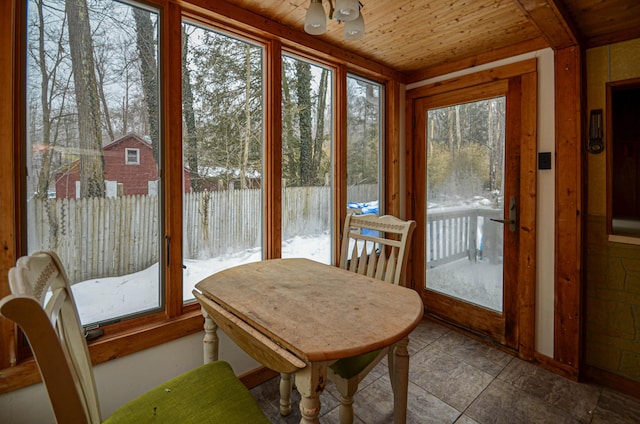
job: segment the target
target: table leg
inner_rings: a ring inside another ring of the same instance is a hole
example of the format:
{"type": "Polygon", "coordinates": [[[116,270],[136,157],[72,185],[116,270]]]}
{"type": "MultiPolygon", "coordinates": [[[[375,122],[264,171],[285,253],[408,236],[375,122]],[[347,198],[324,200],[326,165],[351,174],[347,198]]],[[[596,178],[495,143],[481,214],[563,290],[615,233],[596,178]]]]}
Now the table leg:
{"type": "Polygon", "coordinates": [[[286,373],[281,373],[280,382],[280,414],[284,416],[288,415],[291,411],[291,403],[292,381],[292,374],[286,373]]]}
{"type": "Polygon", "coordinates": [[[303,424],[319,424],[318,417],[321,409],[320,396],[325,387],[326,383],[327,363],[321,362],[319,363],[312,363],[305,368],[297,372],[295,376],[296,386],[301,395],[300,408],[302,417],[300,423],[303,424]]]}
{"type": "Polygon", "coordinates": [[[206,309],[202,308],[202,313],[204,317],[204,337],[203,342],[204,364],[219,360],[218,359],[218,350],[219,340],[217,334],[217,326],[213,320],[205,310],[206,309]]]}
{"type": "Polygon", "coordinates": [[[391,378],[394,391],[394,424],[406,424],[408,389],[409,359],[409,354],[407,348],[409,340],[407,336],[405,338],[396,343],[394,351],[393,368],[393,374],[391,378]]]}

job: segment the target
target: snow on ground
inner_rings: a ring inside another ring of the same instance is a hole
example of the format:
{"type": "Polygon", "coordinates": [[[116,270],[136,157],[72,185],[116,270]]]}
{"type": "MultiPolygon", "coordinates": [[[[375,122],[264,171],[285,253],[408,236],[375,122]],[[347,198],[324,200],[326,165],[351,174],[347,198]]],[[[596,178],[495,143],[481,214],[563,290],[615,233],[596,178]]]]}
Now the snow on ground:
{"type": "MultiPolygon", "coordinates": [[[[118,277],[94,279],[78,283],[72,286],[82,323],[87,324],[104,321],[157,308],[161,299],[158,282],[158,265],[154,264],[150,268],[136,273],[118,277]]],[[[428,269],[427,274],[428,288],[459,297],[467,301],[498,311],[502,311],[502,266],[480,261],[476,264],[464,259],[440,267],[428,269]]],[[[193,298],[192,291],[196,283],[217,272],[238,265],[262,260],[261,250],[256,248],[220,257],[203,260],[185,260],[183,296],[185,300],[193,298]]],[[[282,258],[303,257],[330,264],[330,238],[328,234],[311,237],[296,237],[283,243],[282,258]]]]}
{"type": "Polygon", "coordinates": [[[501,312],[503,307],[503,264],[491,264],[489,260],[472,262],[465,258],[433,268],[427,269],[427,288],[452,296],[456,297],[471,303],[501,312]]]}
{"type": "MultiPolygon", "coordinates": [[[[81,321],[84,325],[112,319],[157,308],[161,299],[158,284],[158,263],[142,271],[120,277],[101,278],[80,282],[72,286],[73,294],[77,304],[81,321]]],[[[185,260],[183,295],[183,299],[193,299],[192,291],[196,283],[209,276],[219,271],[241,264],[260,261],[262,258],[260,249],[253,249],[226,256],[204,260],[185,260]]],[[[283,243],[282,258],[303,257],[330,264],[330,238],[328,234],[311,237],[296,237],[283,243]]]]}

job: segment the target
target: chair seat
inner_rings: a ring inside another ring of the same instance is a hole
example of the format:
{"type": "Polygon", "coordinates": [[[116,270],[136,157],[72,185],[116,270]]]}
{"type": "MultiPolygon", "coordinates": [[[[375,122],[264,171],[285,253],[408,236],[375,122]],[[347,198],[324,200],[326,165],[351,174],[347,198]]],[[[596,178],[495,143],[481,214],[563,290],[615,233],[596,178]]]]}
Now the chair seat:
{"type": "Polygon", "coordinates": [[[166,382],[126,404],[113,413],[104,423],[133,423],[138,424],[151,422],[158,423],[209,423],[232,424],[262,423],[269,424],[270,422],[263,414],[256,401],[246,387],[238,380],[229,364],[223,361],[215,361],[202,366],[166,382]]]}
{"type": "Polygon", "coordinates": [[[335,374],[345,379],[350,379],[361,373],[379,354],[380,350],[369,353],[339,360],[333,363],[330,367],[335,374]]]}

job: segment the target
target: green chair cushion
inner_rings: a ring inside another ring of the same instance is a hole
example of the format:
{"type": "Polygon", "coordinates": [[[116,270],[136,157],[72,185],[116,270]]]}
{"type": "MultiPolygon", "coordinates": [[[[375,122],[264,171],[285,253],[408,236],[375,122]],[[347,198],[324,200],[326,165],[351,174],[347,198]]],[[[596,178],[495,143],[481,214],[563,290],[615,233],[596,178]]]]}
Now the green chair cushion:
{"type": "Polygon", "coordinates": [[[229,364],[223,361],[216,361],[204,365],[166,382],[126,404],[113,413],[104,423],[133,423],[137,424],[148,423],[214,423],[225,424],[270,423],[249,391],[235,375],[229,364]]]}
{"type": "Polygon", "coordinates": [[[345,379],[349,379],[357,375],[362,371],[377,357],[381,350],[376,351],[365,354],[338,360],[331,365],[330,366],[334,373],[345,379]]]}

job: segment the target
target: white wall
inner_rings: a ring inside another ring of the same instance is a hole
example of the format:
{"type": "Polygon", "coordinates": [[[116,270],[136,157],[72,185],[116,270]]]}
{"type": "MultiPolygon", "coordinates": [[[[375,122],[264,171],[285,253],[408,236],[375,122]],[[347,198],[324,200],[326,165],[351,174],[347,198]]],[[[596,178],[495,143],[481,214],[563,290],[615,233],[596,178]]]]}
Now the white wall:
{"type": "MultiPolygon", "coordinates": [[[[129,400],[171,378],[196,367],[203,363],[202,333],[197,333],[174,341],[96,366],[94,370],[103,417],[107,417],[116,409],[129,400]]],[[[46,392],[42,384],[38,384],[0,395],[0,423],[8,424],[55,423],[46,392]]],[[[220,344],[220,358],[229,362],[238,376],[259,366],[219,330],[220,344]]]]}
{"type": "MultiPolygon", "coordinates": [[[[552,152],[552,170],[538,170],[537,199],[537,234],[536,305],[536,334],[535,351],[553,358],[554,318],[554,269],[555,165],[555,145],[554,70],[554,54],[551,48],[534,52],[487,64],[407,85],[404,89],[408,90],[429,84],[442,81],[495,67],[533,58],[537,58],[538,82],[538,122],[537,126],[538,136],[538,152],[552,152]]],[[[404,115],[401,120],[404,124],[404,115]]]]}

